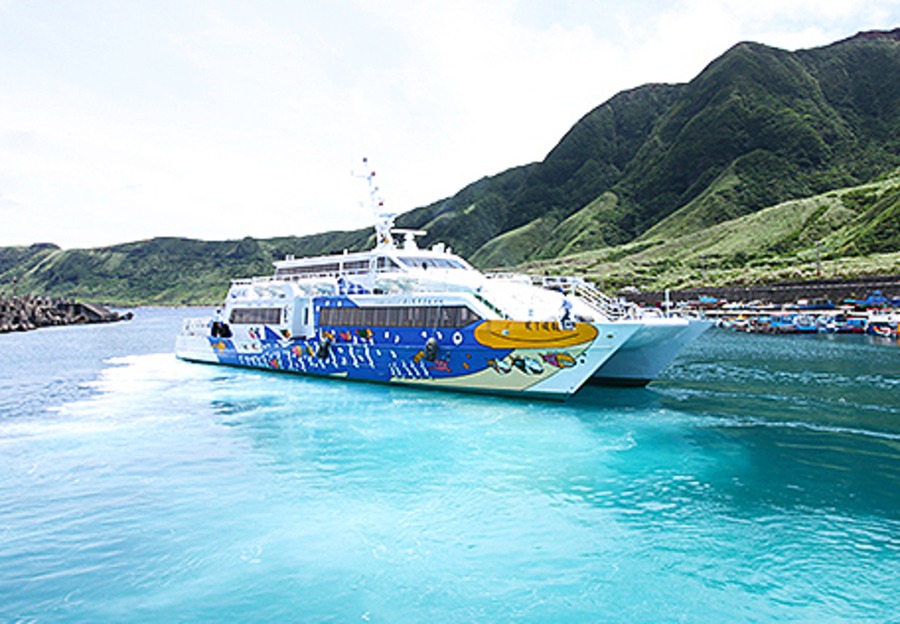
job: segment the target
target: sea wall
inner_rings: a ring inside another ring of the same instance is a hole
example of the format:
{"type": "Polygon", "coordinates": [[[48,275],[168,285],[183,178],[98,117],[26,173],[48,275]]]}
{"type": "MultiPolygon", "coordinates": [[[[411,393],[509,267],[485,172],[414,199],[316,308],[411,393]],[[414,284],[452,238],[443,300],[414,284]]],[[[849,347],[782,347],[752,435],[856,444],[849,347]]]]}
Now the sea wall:
{"type": "Polygon", "coordinates": [[[54,298],[31,295],[18,297],[0,298],[0,333],[32,330],[42,327],[103,322],[112,322],[131,318],[130,312],[123,316],[100,305],[80,303],[62,298],[54,298]]]}
{"type": "MultiPolygon", "coordinates": [[[[879,290],[889,296],[900,296],[900,274],[891,276],[863,277],[852,279],[823,279],[806,281],[773,283],[761,285],[698,288],[669,292],[669,298],[672,302],[695,301],[704,296],[736,302],[760,301],[779,304],[795,302],[800,299],[827,298],[837,303],[849,298],[863,298],[872,291],[879,290]]],[[[664,301],[666,296],[664,292],[648,292],[637,293],[620,293],[624,298],[642,305],[654,304],[664,301]]]]}

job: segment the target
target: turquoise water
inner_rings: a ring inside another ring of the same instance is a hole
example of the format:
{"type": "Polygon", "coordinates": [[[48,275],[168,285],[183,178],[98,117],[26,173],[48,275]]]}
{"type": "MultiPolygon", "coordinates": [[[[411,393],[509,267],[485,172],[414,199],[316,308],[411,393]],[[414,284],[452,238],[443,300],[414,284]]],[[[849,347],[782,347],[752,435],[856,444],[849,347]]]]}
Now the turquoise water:
{"type": "Polygon", "coordinates": [[[568,403],[556,404],[338,382],[177,362],[170,352],[182,311],[140,310],[130,324],[49,329],[0,337],[0,621],[45,622],[621,622],[900,621],[900,346],[858,337],[761,336],[711,331],[692,347],[660,382],[646,389],[587,388],[568,403]]]}

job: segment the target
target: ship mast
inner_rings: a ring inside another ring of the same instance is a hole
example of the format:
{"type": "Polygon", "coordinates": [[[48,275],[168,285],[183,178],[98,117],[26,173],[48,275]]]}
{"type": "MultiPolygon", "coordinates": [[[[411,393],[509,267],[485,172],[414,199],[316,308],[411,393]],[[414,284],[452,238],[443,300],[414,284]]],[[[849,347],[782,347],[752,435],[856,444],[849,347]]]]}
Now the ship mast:
{"type": "Polygon", "coordinates": [[[391,232],[394,226],[394,218],[396,214],[391,212],[387,212],[384,208],[384,200],[378,195],[379,189],[375,183],[374,179],[376,174],[369,165],[368,159],[364,157],[362,162],[365,169],[365,174],[355,176],[367,179],[370,202],[370,206],[373,212],[375,219],[376,249],[391,248],[395,247],[391,232]]]}

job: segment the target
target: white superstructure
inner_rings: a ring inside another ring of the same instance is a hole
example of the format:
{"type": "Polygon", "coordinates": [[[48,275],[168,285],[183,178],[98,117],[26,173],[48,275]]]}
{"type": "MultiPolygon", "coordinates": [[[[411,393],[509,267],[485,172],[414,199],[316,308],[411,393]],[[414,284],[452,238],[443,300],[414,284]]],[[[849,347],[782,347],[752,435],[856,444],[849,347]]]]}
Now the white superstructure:
{"type": "MultiPolygon", "coordinates": [[[[233,281],[222,310],[215,319],[187,319],[175,345],[178,356],[188,360],[433,387],[551,397],[568,397],[589,380],[641,385],[651,380],[708,325],[683,319],[662,319],[649,316],[636,307],[607,297],[582,279],[504,274],[484,275],[441,243],[422,250],[415,241],[424,231],[392,229],[393,214],[377,213],[376,244],[372,250],[302,258],[290,256],[275,263],[274,275],[233,281]]],[[[375,206],[375,191],[369,175],[370,192],[375,206]]]]}

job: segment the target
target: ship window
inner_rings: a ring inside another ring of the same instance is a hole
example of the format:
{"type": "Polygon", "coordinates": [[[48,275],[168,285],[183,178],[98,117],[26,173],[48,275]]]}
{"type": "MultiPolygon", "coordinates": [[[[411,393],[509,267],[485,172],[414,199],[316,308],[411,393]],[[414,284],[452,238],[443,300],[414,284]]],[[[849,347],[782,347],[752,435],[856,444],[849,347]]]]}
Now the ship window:
{"type": "Polygon", "coordinates": [[[343,271],[350,273],[354,273],[367,272],[369,269],[369,259],[363,260],[347,261],[343,263],[343,271]]]}
{"type": "Polygon", "coordinates": [[[426,327],[459,328],[481,319],[479,315],[466,306],[452,305],[454,306],[434,306],[402,307],[398,306],[384,307],[330,307],[322,308],[320,314],[320,324],[324,326],[368,327],[426,327]]]}
{"type": "Polygon", "coordinates": [[[328,275],[337,273],[339,270],[339,264],[335,262],[327,263],[279,268],[275,272],[275,277],[283,277],[297,275],[313,275],[324,274],[328,275]]]}
{"type": "Polygon", "coordinates": [[[408,267],[417,268],[457,269],[461,269],[465,268],[463,264],[458,261],[451,258],[429,257],[401,257],[400,261],[408,267]]]}
{"type": "Polygon", "coordinates": [[[228,319],[231,324],[279,324],[282,316],[282,308],[233,308],[228,319]]]}
{"type": "Polygon", "coordinates": [[[377,270],[380,272],[391,272],[398,271],[401,267],[391,258],[382,256],[377,258],[377,270]]]}

